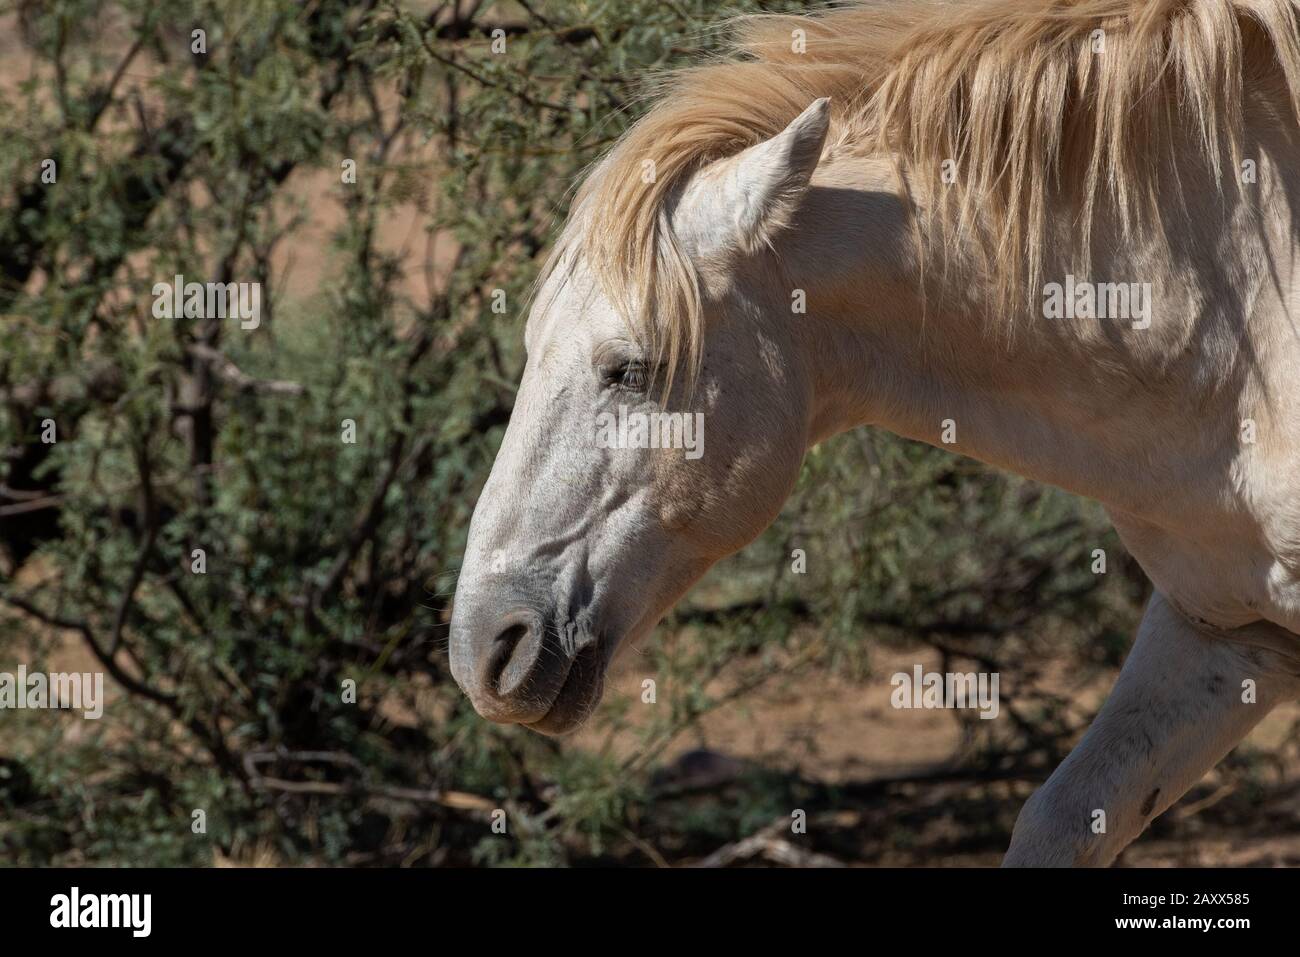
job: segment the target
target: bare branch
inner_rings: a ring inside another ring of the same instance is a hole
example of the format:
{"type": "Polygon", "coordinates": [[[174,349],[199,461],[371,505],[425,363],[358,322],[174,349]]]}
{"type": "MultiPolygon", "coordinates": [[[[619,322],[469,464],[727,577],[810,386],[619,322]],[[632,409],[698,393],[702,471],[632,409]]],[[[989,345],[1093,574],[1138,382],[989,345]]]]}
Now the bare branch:
{"type": "Polygon", "coordinates": [[[301,395],[305,393],[305,387],[298,383],[286,380],[268,380],[258,379],[243,372],[236,364],[217,349],[202,343],[194,343],[187,346],[187,351],[195,357],[210,362],[214,374],[241,392],[260,392],[284,395],[301,395]]]}

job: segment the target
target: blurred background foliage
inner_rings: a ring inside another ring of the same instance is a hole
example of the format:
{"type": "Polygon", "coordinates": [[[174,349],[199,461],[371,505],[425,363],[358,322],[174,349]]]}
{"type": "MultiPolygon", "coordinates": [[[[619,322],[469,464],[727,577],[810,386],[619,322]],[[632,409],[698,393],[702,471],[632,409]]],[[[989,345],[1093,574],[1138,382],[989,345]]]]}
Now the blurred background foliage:
{"type": "MultiPolygon", "coordinates": [[[[775,765],[747,764],[719,790],[681,784],[682,762],[668,759],[708,713],[741,707],[766,685],[805,672],[888,688],[871,663],[879,648],[926,645],[954,670],[1000,670],[1008,721],[963,720],[963,742],[944,779],[1041,781],[1079,728],[1065,701],[1037,683],[1036,660],[1105,672],[1121,659],[1146,590],[1095,506],[921,446],[859,430],[816,449],[782,518],[758,543],[717,568],[660,629],[636,668],[657,680],[657,707],[612,692],[595,719],[605,744],[559,743],[477,719],[447,673],[446,622],[469,517],[511,410],[528,291],[580,174],[644,110],[648,76],[718,48],[723,13],[801,9],[797,1],[533,0],[526,2],[52,0],[3,4],[0,160],[0,668],[105,670],[114,697],[99,723],[13,710],[0,715],[0,860],[29,864],[658,864],[699,859],[803,806],[814,815],[853,805],[865,810],[852,845],[822,850],[869,861],[916,838],[908,818],[877,825],[871,811],[909,782],[820,783],[775,765]],[[190,280],[262,282],[264,314],[256,331],[229,320],[153,319],[151,288],[179,273],[190,280]],[[385,241],[385,224],[405,214],[430,251],[422,263],[385,241]],[[493,836],[486,822],[493,807],[509,810],[510,834],[493,836]],[[323,263],[306,287],[289,277],[303,257],[323,263]],[[1108,574],[1092,573],[1095,548],[1106,549],[1108,574]],[[56,160],[57,183],[41,182],[42,160],[56,160]],[[193,809],[205,809],[207,834],[192,833],[193,809]],[[807,573],[792,574],[793,550],[805,551],[807,573]],[[206,574],[192,572],[194,549],[205,550],[206,574]],[[45,419],[56,424],[57,443],[40,441],[45,419]],[[356,443],[340,440],[345,419],[356,422],[356,443]]],[[[991,849],[1003,844],[1020,799],[990,792],[969,805],[967,830],[991,849]]]]}

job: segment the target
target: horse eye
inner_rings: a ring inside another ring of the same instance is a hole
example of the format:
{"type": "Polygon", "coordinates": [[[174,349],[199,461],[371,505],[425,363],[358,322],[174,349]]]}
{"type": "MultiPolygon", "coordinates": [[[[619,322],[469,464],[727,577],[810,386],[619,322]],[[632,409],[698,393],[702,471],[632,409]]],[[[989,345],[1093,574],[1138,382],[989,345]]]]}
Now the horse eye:
{"type": "Polygon", "coordinates": [[[622,367],[619,371],[619,383],[626,390],[639,392],[644,391],[648,383],[648,369],[642,362],[632,361],[622,367]]]}
{"type": "Polygon", "coordinates": [[[648,386],[649,376],[648,368],[644,362],[636,359],[629,359],[608,368],[604,375],[607,383],[622,390],[632,392],[644,392],[648,386]]]}

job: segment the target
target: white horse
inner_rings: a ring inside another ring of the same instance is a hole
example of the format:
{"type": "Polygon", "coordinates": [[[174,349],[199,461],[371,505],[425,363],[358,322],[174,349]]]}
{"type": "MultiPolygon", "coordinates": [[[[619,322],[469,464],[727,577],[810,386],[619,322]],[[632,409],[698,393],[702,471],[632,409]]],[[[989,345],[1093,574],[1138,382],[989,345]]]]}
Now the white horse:
{"type": "Polygon", "coordinates": [[[905,0],[803,16],[743,21],[739,57],[687,71],[587,179],[542,282],[525,331],[528,359],[512,418],[472,523],[453,610],[451,670],[482,716],[555,734],[575,728],[593,711],[614,651],[640,640],[712,563],[752,541],[780,511],[810,446],[864,423],[943,447],[1100,501],[1156,588],[1118,682],[1082,741],[1021,811],[1006,863],[1105,865],[1229,751],[1278,703],[1300,695],[1300,333],[1297,315],[1300,29],[1292,0],[983,0],[957,5],[905,0]],[[627,413],[699,412],[707,440],[696,454],[601,431],[627,413]]]}

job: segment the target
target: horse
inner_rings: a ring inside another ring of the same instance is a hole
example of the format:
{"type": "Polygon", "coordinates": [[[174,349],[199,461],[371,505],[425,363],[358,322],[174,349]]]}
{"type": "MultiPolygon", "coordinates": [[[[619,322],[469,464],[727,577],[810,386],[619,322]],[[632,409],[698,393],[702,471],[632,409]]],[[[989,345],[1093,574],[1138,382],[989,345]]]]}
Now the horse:
{"type": "Polygon", "coordinates": [[[1300,697],[1300,338],[1296,202],[1300,195],[1300,6],[1292,0],[899,0],[738,20],[731,53],[678,72],[583,181],[539,279],[524,331],[527,358],[511,419],[472,518],[450,625],[451,672],[481,716],[559,736],[584,723],[601,697],[606,669],[618,649],[639,643],[711,565],[754,540],[779,513],[812,446],[848,429],[876,426],[1099,501],[1153,589],[1118,680],[1081,740],[1019,811],[1004,866],[1105,866],[1281,702],[1300,697]],[[703,416],[702,454],[620,431],[613,442],[600,423],[632,415],[703,416]]]}

